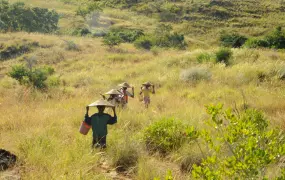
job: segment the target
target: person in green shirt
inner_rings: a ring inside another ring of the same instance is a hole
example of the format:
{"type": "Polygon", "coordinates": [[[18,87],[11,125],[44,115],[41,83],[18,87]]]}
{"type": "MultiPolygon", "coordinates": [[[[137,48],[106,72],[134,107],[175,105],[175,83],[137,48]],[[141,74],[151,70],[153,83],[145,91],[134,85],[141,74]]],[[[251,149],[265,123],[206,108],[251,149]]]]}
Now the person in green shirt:
{"type": "Polygon", "coordinates": [[[88,113],[89,109],[89,106],[86,107],[86,113],[84,121],[84,125],[88,128],[92,128],[93,134],[93,136],[92,147],[97,148],[105,148],[107,147],[106,142],[106,138],[108,133],[107,131],[107,127],[108,123],[110,125],[117,123],[117,117],[115,109],[115,107],[112,107],[114,115],[113,117],[110,115],[104,112],[106,106],[102,105],[97,105],[98,111],[98,113],[96,113],[89,117],[88,113]]]}

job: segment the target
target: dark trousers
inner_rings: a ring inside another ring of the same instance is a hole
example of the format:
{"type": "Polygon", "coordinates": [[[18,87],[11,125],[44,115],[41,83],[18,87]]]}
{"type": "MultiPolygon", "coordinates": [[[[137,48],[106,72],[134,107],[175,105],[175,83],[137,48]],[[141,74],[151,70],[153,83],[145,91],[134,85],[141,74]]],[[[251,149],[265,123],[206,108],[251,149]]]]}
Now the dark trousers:
{"type": "Polygon", "coordinates": [[[92,146],[94,148],[102,148],[102,149],[106,148],[106,136],[102,136],[104,137],[93,137],[92,146]]]}

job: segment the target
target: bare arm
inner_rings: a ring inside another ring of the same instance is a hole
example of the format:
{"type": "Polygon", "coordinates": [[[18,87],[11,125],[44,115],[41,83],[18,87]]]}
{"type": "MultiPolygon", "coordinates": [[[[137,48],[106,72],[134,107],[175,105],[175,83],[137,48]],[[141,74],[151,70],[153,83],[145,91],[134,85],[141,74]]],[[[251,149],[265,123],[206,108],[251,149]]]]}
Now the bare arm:
{"type": "Polygon", "coordinates": [[[115,107],[111,108],[113,109],[114,117],[110,117],[110,118],[107,124],[111,124],[110,125],[117,123],[117,117],[115,107]]]}

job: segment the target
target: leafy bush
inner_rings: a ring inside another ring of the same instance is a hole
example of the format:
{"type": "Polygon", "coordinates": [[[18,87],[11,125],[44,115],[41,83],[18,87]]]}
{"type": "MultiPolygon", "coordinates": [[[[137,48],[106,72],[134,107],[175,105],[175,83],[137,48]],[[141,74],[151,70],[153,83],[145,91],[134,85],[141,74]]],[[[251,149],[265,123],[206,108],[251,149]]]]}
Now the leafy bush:
{"type": "Polygon", "coordinates": [[[224,34],[220,36],[220,42],[222,46],[227,47],[235,48],[239,48],[246,42],[247,38],[244,36],[234,33],[235,34],[224,34]]]}
{"type": "Polygon", "coordinates": [[[204,158],[202,163],[198,165],[194,165],[193,168],[192,174],[194,178],[217,179],[262,179],[268,176],[264,170],[268,167],[277,167],[277,164],[281,158],[285,155],[285,142],[284,133],[277,128],[270,128],[269,123],[261,112],[253,109],[249,109],[242,113],[233,113],[230,109],[224,110],[222,105],[211,105],[207,107],[207,112],[211,117],[207,124],[212,127],[212,131],[208,129],[203,131],[200,136],[207,144],[212,153],[208,155],[204,158]],[[222,151],[227,153],[221,153],[222,151]]]}
{"type": "Polygon", "coordinates": [[[247,48],[254,48],[265,47],[269,47],[269,44],[266,40],[254,38],[251,38],[247,40],[243,46],[247,48]]]}
{"type": "Polygon", "coordinates": [[[196,60],[197,58],[198,63],[202,63],[211,61],[212,56],[211,55],[211,54],[204,52],[206,53],[201,53],[197,56],[196,60]]]}
{"type": "Polygon", "coordinates": [[[34,47],[38,47],[39,45],[39,43],[37,42],[20,42],[10,45],[4,45],[1,47],[0,48],[0,60],[4,60],[16,57],[17,56],[18,56],[31,51],[34,47]]]}
{"type": "Polygon", "coordinates": [[[15,3],[13,4],[9,4],[8,1],[4,0],[0,0],[0,17],[1,21],[0,26],[0,31],[20,31],[35,32],[48,33],[53,32],[59,28],[57,27],[58,23],[59,17],[58,13],[53,10],[49,11],[48,9],[44,8],[33,7],[33,8],[30,7],[26,7],[24,3],[20,2],[15,3]]]}
{"type": "Polygon", "coordinates": [[[184,133],[185,131],[185,127],[180,121],[170,118],[168,119],[161,119],[161,120],[154,123],[145,129],[143,135],[143,139],[147,147],[150,151],[157,151],[164,154],[176,149],[180,148],[181,145],[185,142],[187,138],[184,133]]]}
{"type": "Polygon", "coordinates": [[[133,42],[141,36],[143,36],[144,35],[143,30],[137,29],[131,29],[117,28],[113,28],[107,35],[107,37],[109,33],[119,37],[121,38],[123,42],[133,42]]]}
{"type": "Polygon", "coordinates": [[[77,28],[74,30],[73,31],[71,34],[74,36],[85,36],[92,33],[90,31],[88,28],[84,27],[80,27],[78,28],[77,28]]]}
{"type": "Polygon", "coordinates": [[[91,2],[91,1],[87,3],[78,7],[78,9],[76,11],[76,15],[83,16],[81,17],[86,18],[86,16],[94,12],[101,12],[102,10],[102,9],[98,3],[99,2],[91,2]]]}
{"type": "Polygon", "coordinates": [[[114,48],[112,47],[117,46],[121,44],[123,40],[117,35],[112,33],[108,33],[107,35],[103,37],[103,44],[109,46],[109,48],[114,48]]]}
{"type": "Polygon", "coordinates": [[[180,75],[180,79],[183,81],[191,83],[195,83],[202,80],[209,80],[211,77],[211,71],[210,73],[207,69],[200,67],[192,67],[192,68],[182,71],[182,73],[180,75]]]}
{"type": "Polygon", "coordinates": [[[134,43],[135,47],[138,48],[149,50],[151,49],[154,43],[153,44],[153,39],[149,36],[141,36],[141,37],[137,39],[134,43]]]}
{"type": "Polygon", "coordinates": [[[285,49],[285,33],[282,29],[281,27],[277,27],[274,31],[269,34],[264,37],[266,38],[260,39],[252,38],[246,41],[246,42],[244,45],[245,47],[250,48],[254,48],[263,47],[268,48],[281,49],[285,49]]]}
{"type": "Polygon", "coordinates": [[[12,66],[12,70],[8,73],[9,76],[15,79],[22,85],[31,86],[35,88],[42,89],[48,88],[47,87],[46,81],[48,77],[54,73],[54,69],[50,67],[46,67],[34,69],[29,69],[25,67],[22,65],[14,65],[16,66],[12,66]]]}
{"type": "Polygon", "coordinates": [[[285,49],[285,34],[284,30],[283,32],[281,27],[277,27],[274,31],[265,37],[265,41],[267,41],[270,48],[279,49],[285,49]]]}
{"type": "Polygon", "coordinates": [[[223,63],[227,65],[229,64],[229,61],[232,56],[232,54],[233,54],[231,50],[226,48],[223,48],[219,50],[215,53],[216,59],[215,57],[216,63],[223,63]]]}

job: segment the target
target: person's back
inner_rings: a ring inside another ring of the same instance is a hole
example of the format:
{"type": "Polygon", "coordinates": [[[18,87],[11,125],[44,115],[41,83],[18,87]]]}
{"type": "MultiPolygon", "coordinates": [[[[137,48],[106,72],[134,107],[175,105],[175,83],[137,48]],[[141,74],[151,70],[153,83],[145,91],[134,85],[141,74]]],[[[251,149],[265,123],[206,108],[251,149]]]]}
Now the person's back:
{"type": "Polygon", "coordinates": [[[94,114],[90,117],[88,115],[89,107],[87,107],[87,111],[85,117],[84,123],[87,128],[92,128],[93,134],[93,141],[92,143],[93,147],[97,147],[106,148],[106,137],[108,133],[107,129],[107,125],[109,124],[111,125],[117,123],[117,118],[115,110],[115,107],[113,107],[114,116],[112,117],[111,115],[104,113],[105,106],[99,105],[97,107],[99,112],[94,114]]]}
{"type": "Polygon", "coordinates": [[[91,124],[93,132],[93,137],[100,137],[104,136],[108,134],[107,129],[107,125],[110,124],[115,124],[110,121],[112,118],[112,116],[108,114],[104,113],[100,114],[101,113],[95,113],[90,117],[91,119],[91,124]]]}

